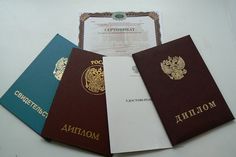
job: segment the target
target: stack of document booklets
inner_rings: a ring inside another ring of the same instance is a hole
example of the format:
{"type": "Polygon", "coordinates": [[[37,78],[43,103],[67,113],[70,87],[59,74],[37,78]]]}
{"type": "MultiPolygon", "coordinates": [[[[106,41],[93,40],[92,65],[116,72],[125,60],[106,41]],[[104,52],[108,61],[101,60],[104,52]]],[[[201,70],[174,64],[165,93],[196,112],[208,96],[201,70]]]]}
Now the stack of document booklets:
{"type": "Polygon", "coordinates": [[[101,13],[82,13],[80,19],[79,48],[75,45],[60,35],[56,35],[29,66],[2,97],[0,101],[1,105],[12,113],[42,137],[77,147],[106,156],[111,156],[115,153],[120,153],[149,150],[170,148],[197,135],[230,121],[234,118],[222,95],[192,39],[189,35],[161,44],[161,27],[160,14],[156,12],[105,12],[101,13]]]}

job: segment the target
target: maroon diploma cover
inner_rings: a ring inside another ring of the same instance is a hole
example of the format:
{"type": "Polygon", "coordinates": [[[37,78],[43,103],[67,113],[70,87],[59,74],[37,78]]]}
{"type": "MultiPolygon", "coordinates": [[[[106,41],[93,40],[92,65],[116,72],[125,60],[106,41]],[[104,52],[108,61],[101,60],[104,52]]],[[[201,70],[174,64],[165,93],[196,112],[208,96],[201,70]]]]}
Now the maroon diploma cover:
{"type": "Polygon", "coordinates": [[[58,88],[51,108],[42,133],[43,137],[88,150],[107,156],[111,156],[109,142],[108,126],[106,105],[104,80],[102,60],[102,55],[100,55],[82,50],[74,48],[70,56],[63,76],[58,88]]]}
{"type": "Polygon", "coordinates": [[[142,78],[165,128],[171,142],[174,145],[186,140],[201,133],[234,119],[234,118],[214,80],[202,58],[199,53],[190,36],[186,36],[184,37],[156,47],[134,54],[133,57],[142,78]]]}

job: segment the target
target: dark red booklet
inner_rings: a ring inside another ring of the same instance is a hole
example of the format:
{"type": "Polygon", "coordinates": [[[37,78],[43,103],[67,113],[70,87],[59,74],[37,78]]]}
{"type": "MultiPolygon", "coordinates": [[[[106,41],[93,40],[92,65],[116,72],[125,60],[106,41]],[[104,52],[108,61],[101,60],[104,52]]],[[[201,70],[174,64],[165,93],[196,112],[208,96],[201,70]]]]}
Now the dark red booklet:
{"type": "Polygon", "coordinates": [[[136,64],[157,111],[160,117],[172,144],[174,145],[186,140],[201,133],[234,119],[234,118],[214,80],[202,58],[199,53],[190,36],[187,36],[164,44],[132,55],[136,64]]]}
{"type": "Polygon", "coordinates": [[[109,143],[109,139],[107,115],[105,95],[105,90],[103,70],[102,59],[102,55],[97,54],[74,48],[69,58],[68,63],[60,83],[55,96],[47,119],[42,134],[43,137],[85,149],[107,156],[111,156],[109,143]]]}

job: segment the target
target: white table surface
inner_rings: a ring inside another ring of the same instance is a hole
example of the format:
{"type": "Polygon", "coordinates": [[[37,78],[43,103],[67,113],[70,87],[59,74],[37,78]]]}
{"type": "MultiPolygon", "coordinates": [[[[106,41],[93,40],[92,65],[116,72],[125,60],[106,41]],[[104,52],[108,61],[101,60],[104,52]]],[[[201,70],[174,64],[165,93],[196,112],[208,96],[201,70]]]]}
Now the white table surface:
{"type": "MultiPolygon", "coordinates": [[[[140,11],[159,10],[162,14],[162,43],[190,34],[205,61],[227,102],[232,112],[236,117],[236,12],[236,0],[149,0],[118,0],[116,1],[108,0],[29,0],[0,0],[0,96],[2,96],[57,32],[77,44],[79,17],[79,12],[87,11],[91,12],[100,11],[140,11]]],[[[53,156],[62,157],[87,157],[100,156],[95,154],[76,148],[59,144],[46,142],[29,128],[1,106],[0,107],[0,157],[49,157],[53,156]]],[[[179,145],[172,149],[141,152],[115,155],[113,156],[122,156],[155,157],[159,156],[166,157],[197,157],[201,156],[222,157],[232,157],[236,155],[236,126],[234,121],[210,131],[187,141],[179,145]]]]}

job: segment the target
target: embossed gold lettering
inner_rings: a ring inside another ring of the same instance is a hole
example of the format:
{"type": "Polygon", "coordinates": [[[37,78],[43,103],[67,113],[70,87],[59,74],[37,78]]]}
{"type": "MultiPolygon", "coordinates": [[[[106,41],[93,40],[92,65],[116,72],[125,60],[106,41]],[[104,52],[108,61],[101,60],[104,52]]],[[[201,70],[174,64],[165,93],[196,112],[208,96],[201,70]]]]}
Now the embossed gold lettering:
{"type": "Polygon", "coordinates": [[[103,63],[102,60],[92,60],[91,63],[92,65],[97,64],[102,64],[103,63]]]}
{"type": "Polygon", "coordinates": [[[67,132],[67,124],[65,124],[61,129],[61,131],[63,131],[67,132]]]}
{"type": "Polygon", "coordinates": [[[94,139],[98,141],[99,139],[100,134],[95,132],[93,132],[93,137],[92,135],[93,139],[94,139]]]}
{"type": "Polygon", "coordinates": [[[197,114],[204,112],[203,111],[201,107],[202,106],[198,106],[197,108],[196,106],[197,112],[197,114]]]}
{"type": "Polygon", "coordinates": [[[203,110],[207,111],[209,108],[207,104],[205,104],[202,106],[203,110]]]}
{"type": "Polygon", "coordinates": [[[68,131],[74,133],[76,132],[74,132],[75,128],[76,127],[73,127],[70,125],[68,125],[68,131]]]}
{"type": "Polygon", "coordinates": [[[62,128],[59,130],[66,132],[66,133],[70,133],[78,135],[91,139],[96,140],[98,141],[100,136],[100,134],[90,130],[86,130],[81,128],[77,126],[67,125],[69,124],[64,124],[62,128]]]}
{"type": "Polygon", "coordinates": [[[216,105],[214,101],[208,103],[211,109],[212,108],[216,107],[216,105]]]}
{"type": "Polygon", "coordinates": [[[188,111],[188,112],[190,116],[191,117],[196,115],[195,111],[193,110],[195,109],[192,109],[188,111]]]}
{"type": "Polygon", "coordinates": [[[183,122],[183,121],[180,116],[181,115],[177,115],[176,117],[175,115],[176,120],[176,124],[180,123],[178,122],[183,122]]]}
{"type": "Polygon", "coordinates": [[[202,105],[200,105],[196,107],[185,112],[179,114],[175,116],[176,122],[176,124],[179,124],[181,122],[185,122],[183,121],[192,118],[190,117],[196,116],[202,113],[210,110],[211,109],[216,107],[216,104],[214,100],[213,101],[206,103],[202,105]]]}
{"type": "Polygon", "coordinates": [[[185,112],[181,114],[183,118],[183,120],[190,118],[189,117],[187,113],[189,112],[185,112]]]}
{"type": "Polygon", "coordinates": [[[18,98],[24,103],[30,107],[40,115],[45,118],[47,118],[48,113],[46,112],[48,111],[44,111],[40,106],[35,103],[29,98],[22,93],[18,90],[17,89],[14,93],[14,95],[18,98]]]}

